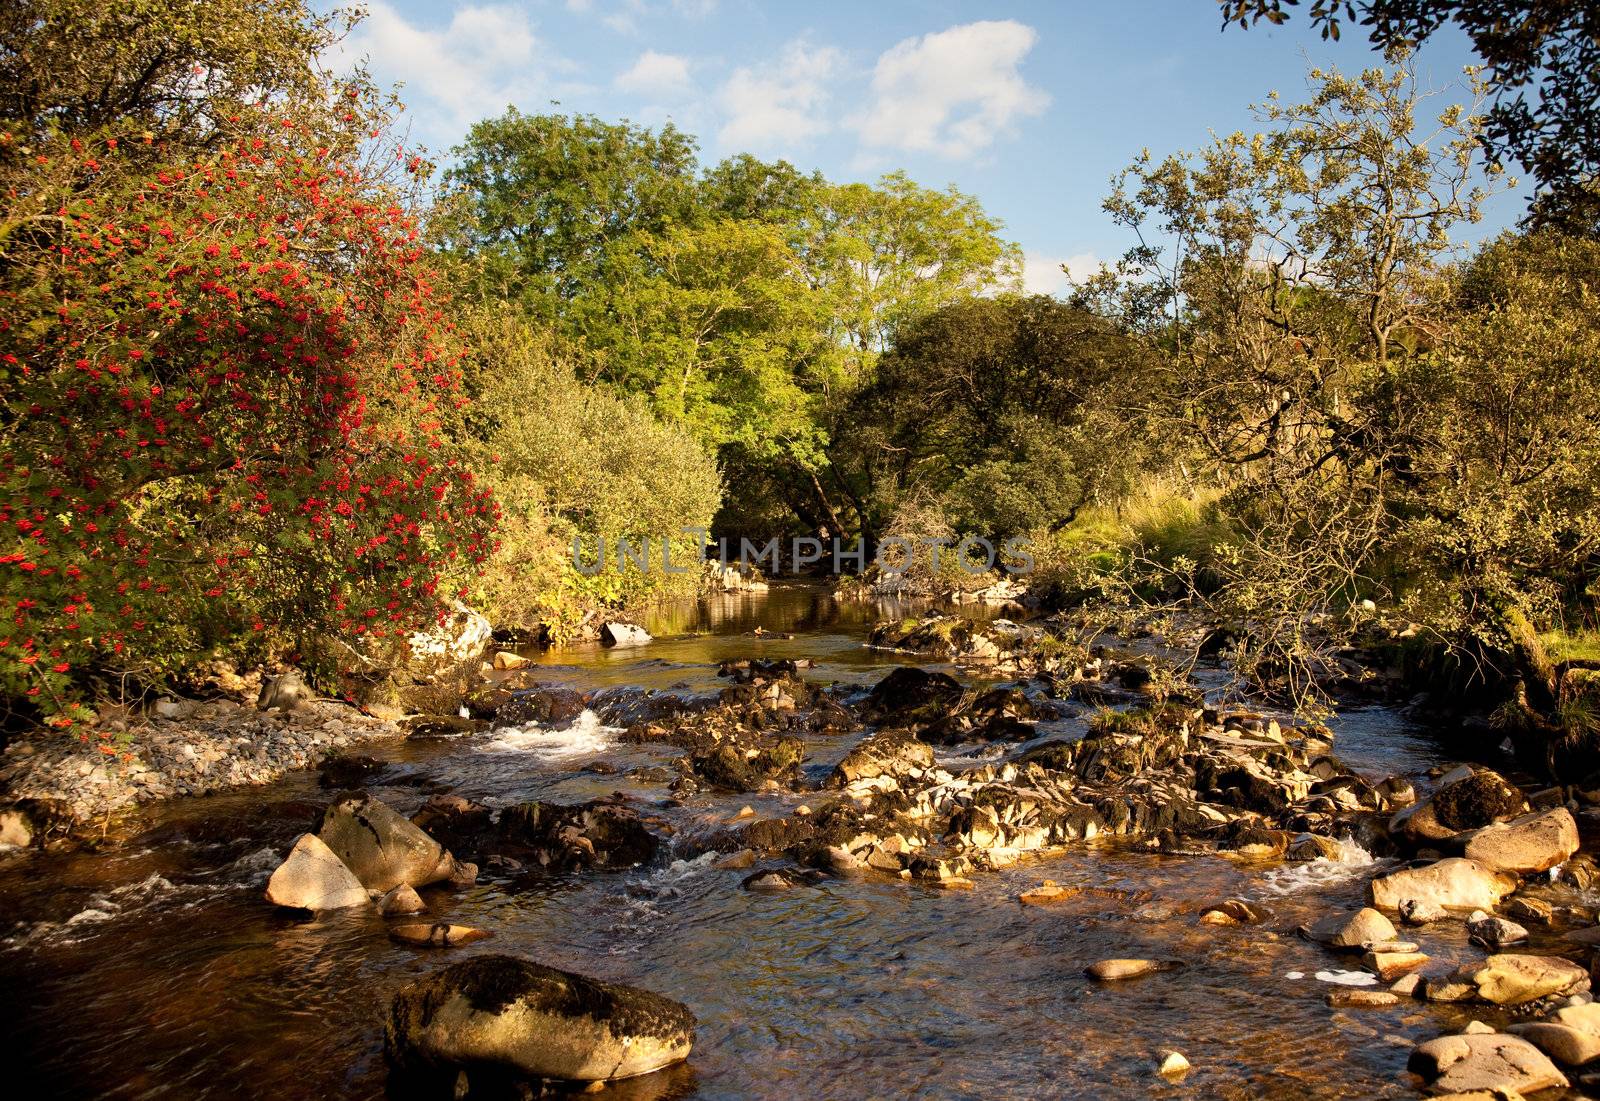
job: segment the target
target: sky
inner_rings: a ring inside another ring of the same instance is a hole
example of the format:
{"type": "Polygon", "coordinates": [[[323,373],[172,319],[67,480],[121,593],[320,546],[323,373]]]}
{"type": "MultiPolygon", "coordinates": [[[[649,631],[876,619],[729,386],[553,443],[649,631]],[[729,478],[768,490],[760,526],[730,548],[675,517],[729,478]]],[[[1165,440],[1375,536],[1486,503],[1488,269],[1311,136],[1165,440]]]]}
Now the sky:
{"type": "MultiPolygon", "coordinates": [[[[899,168],[924,185],[973,193],[1025,251],[1028,289],[1048,293],[1064,291],[1063,262],[1080,275],[1132,244],[1100,209],[1111,178],[1145,147],[1157,155],[1204,146],[1211,134],[1256,128],[1249,107],[1275,90],[1296,102],[1311,64],[1355,71],[1378,62],[1359,31],[1324,42],[1300,13],[1285,26],[1222,31],[1214,0],[1063,0],[1036,2],[910,0],[486,0],[482,3],[368,0],[369,17],[346,44],[348,55],[367,58],[374,78],[401,87],[410,139],[443,154],[478,120],[515,106],[527,114],[559,109],[655,126],[669,121],[698,139],[704,164],[741,152],[819,170],[835,181],[868,180],[899,168]]],[[[1467,96],[1460,70],[1473,59],[1464,39],[1447,29],[1426,44],[1416,59],[1421,81],[1438,109],[1467,96]]],[[[1515,222],[1522,208],[1519,188],[1491,200],[1484,221],[1462,235],[1470,242],[1515,222]]]]}

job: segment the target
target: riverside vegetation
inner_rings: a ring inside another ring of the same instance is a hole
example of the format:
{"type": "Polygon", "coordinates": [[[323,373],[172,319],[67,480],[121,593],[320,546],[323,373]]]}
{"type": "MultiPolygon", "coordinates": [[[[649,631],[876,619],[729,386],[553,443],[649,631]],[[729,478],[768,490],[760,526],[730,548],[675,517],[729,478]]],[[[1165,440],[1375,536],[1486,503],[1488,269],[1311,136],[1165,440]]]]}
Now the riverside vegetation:
{"type": "MultiPolygon", "coordinates": [[[[1415,1046],[1413,1084],[1439,1092],[1564,1090],[1600,1057],[1600,1023],[1588,998],[1597,872],[1583,842],[1600,816],[1600,659],[1592,654],[1600,509],[1600,245],[1582,153],[1538,160],[1529,222],[1472,250],[1458,246],[1522,147],[1506,140],[1504,66],[1465,75],[1470,101],[1429,118],[1401,27],[1372,17],[1383,63],[1356,75],[1312,70],[1305,103],[1268,99],[1256,134],[1221,135],[1195,153],[1137,154],[1104,206],[1139,245],[1058,300],[1020,292],[1020,253],[975,198],[894,175],[850,185],[744,155],[706,167],[688,134],[577,115],[508,113],[476,124],[442,169],[394,136],[397,104],[359,71],[331,78],[319,66],[355,18],[285,0],[230,0],[110,9],[76,0],[26,0],[0,16],[0,442],[4,841],[34,857],[137,836],[140,804],[257,784],[318,762],[332,797],[265,884],[270,903],[313,914],[370,910],[405,950],[467,946],[495,932],[448,921],[448,893],[705,858],[759,895],[858,878],[961,892],[1011,866],[1101,846],[1180,859],[1340,866],[1375,855],[1366,908],[1306,922],[1304,937],[1361,958],[1362,970],[1328,969],[1333,1011],[1472,1005],[1487,1018],[1415,1046]],[[573,539],[672,540],[675,560],[695,558],[701,529],[723,538],[1026,539],[1037,567],[1023,580],[915,560],[903,578],[863,571],[839,595],[923,597],[861,639],[896,667],[868,684],[811,681],[806,658],[732,657],[720,692],[580,691],[547,677],[537,651],[577,643],[649,647],[645,610],[705,590],[764,591],[748,573],[578,569],[573,539]],[[591,721],[663,756],[633,781],[669,790],[567,802],[432,791],[401,810],[357,742],[550,734],[591,721]],[[1421,774],[1349,766],[1322,718],[1370,700],[1407,701],[1458,766],[1421,774]],[[769,801],[686,840],[673,813],[746,796],[769,801]],[[953,612],[1003,603],[1014,620],[953,612]]],[[[677,999],[481,948],[395,991],[382,1032],[397,1089],[490,1096],[651,1075],[690,1056],[697,1017],[677,999]]],[[[1095,983],[1165,982],[1184,960],[1122,956],[1083,963],[1095,983]]],[[[1230,896],[1197,915],[1215,930],[1270,927],[1271,908],[1230,896]]],[[[1086,886],[1049,880],[1017,895],[1029,908],[1068,905],[1086,886]]],[[[1561,29],[1539,24],[1546,68],[1560,72],[1561,29]]]]}

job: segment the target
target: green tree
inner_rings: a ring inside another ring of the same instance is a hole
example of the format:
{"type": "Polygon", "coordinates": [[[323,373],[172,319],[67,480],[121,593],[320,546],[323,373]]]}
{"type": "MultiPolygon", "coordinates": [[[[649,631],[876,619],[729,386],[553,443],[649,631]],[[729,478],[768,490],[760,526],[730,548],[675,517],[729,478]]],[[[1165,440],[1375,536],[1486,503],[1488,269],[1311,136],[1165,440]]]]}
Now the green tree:
{"type": "Polygon", "coordinates": [[[892,350],[880,361],[877,379],[853,400],[839,437],[838,459],[863,507],[864,525],[876,535],[906,502],[933,502],[956,530],[1003,537],[1067,524],[1088,501],[1115,496],[1137,464],[1132,397],[1147,383],[1146,358],[1138,344],[1100,317],[1045,296],[974,298],[946,306],[903,328],[892,350]]]}
{"type": "MultiPolygon", "coordinates": [[[[1497,161],[1516,160],[1537,184],[1531,213],[1533,222],[1594,235],[1600,228],[1600,193],[1594,189],[1600,170],[1600,12],[1593,4],[1561,0],[1313,0],[1307,13],[1325,37],[1339,38],[1342,19],[1366,27],[1371,43],[1380,49],[1414,48],[1450,24],[1465,34],[1486,66],[1493,102],[1486,116],[1485,147],[1497,161]]],[[[1248,27],[1263,19],[1274,24],[1285,23],[1300,0],[1219,0],[1225,23],[1248,27]]]]}
{"type": "Polygon", "coordinates": [[[698,164],[693,140],[668,124],[658,131],[583,115],[525,115],[513,108],[501,116],[474,124],[464,143],[453,151],[456,163],[444,174],[446,195],[436,219],[438,230],[454,249],[478,261],[471,271],[480,295],[516,302],[533,316],[549,319],[559,316],[565,304],[606,281],[617,241],[637,233],[660,233],[691,218],[695,210],[698,164]]]}

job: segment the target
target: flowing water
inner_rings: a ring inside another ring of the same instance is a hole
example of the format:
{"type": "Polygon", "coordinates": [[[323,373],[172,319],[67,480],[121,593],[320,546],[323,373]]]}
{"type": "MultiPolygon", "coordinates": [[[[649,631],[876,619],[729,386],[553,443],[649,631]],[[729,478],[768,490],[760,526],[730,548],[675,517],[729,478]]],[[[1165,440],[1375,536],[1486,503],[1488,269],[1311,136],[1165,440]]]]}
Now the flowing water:
{"type": "MultiPolygon", "coordinates": [[[[466,893],[427,892],[431,917],[491,929],[493,939],[445,957],[391,944],[374,912],[341,912],[306,921],[273,910],[260,897],[265,879],[297,834],[314,826],[328,797],[313,774],[295,774],[265,788],[162,804],[132,841],[97,854],[12,853],[0,862],[0,989],[16,1097],[375,1099],[386,1091],[381,1022],[392,991],[410,978],[473,951],[511,952],[605,979],[639,984],[685,1001],[701,1021],[692,1060],[676,1070],[606,1090],[612,1098],[1140,1097],[1249,1098],[1415,1097],[1403,1067],[1411,1045],[1460,1020],[1444,1006],[1337,1012],[1322,1003],[1346,963],[1291,934],[1298,922],[1359,902],[1371,859],[1352,845],[1343,861],[1251,865],[1090,847],[982,875],[969,893],[876,879],[838,880],[774,895],[741,891],[742,873],[667,854],[647,869],[505,881],[485,877],[466,893]],[[1084,977],[1085,965],[1111,955],[1185,959],[1185,970],[1103,987],[1084,977]],[[1275,916],[1263,927],[1215,928],[1195,922],[1204,906],[1234,896],[1264,902],[1275,916]],[[1052,908],[1022,907],[1016,894],[1045,877],[1092,888],[1052,908]],[[1195,1067],[1181,1082],[1153,1076],[1161,1050],[1180,1049],[1195,1067]]],[[[540,681],[590,691],[629,685],[693,695],[717,689],[716,662],[737,656],[814,658],[808,680],[870,683],[909,658],[864,647],[871,621],[898,609],[836,604],[816,589],[775,587],[771,594],[730,597],[661,613],[649,626],[659,640],[638,650],[565,650],[541,657],[540,681]]],[[[374,793],[408,814],[431,792],[446,790],[500,805],[535,798],[579,801],[623,790],[656,802],[669,792],[623,773],[671,759],[671,748],[622,745],[591,711],[565,729],[521,728],[446,740],[381,743],[362,749],[393,763],[374,793]]],[[[1372,776],[1422,771],[1438,759],[1429,739],[1387,710],[1371,709],[1335,721],[1340,755],[1372,776]]],[[[743,806],[778,814],[804,796],[697,796],[664,812],[682,839],[727,820],[743,806]]],[[[849,742],[812,739],[807,771],[820,778],[849,742]]],[[[1079,716],[1050,725],[1050,736],[1083,729],[1079,716]]],[[[1435,956],[1467,949],[1432,939],[1435,956]]]]}

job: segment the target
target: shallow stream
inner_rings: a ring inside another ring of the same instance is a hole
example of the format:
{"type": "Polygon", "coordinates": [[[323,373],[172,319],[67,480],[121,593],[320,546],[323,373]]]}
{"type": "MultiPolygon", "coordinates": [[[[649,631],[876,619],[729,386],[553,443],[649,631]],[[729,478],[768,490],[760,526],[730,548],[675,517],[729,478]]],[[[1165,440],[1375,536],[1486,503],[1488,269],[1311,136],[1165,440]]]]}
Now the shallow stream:
{"type": "MultiPolygon", "coordinates": [[[[492,930],[490,941],[453,952],[501,951],[670,994],[688,1004],[701,1021],[693,1058],[678,1070],[605,1091],[612,1098],[1140,1097],[1255,1098],[1416,1097],[1403,1066],[1412,1045],[1461,1020],[1455,1010],[1411,1002],[1392,1010],[1332,1011],[1322,1002],[1340,960],[1292,935],[1297,923],[1358,901],[1372,868],[1359,848],[1344,862],[1243,864],[1088,847],[976,877],[973,891],[945,891],[884,879],[842,879],[778,894],[748,893],[708,856],[619,873],[587,873],[511,883],[485,877],[465,893],[426,892],[431,916],[492,930]],[[1186,969],[1106,987],[1084,977],[1085,965],[1109,956],[1179,957],[1186,969]],[[1275,918],[1260,928],[1197,925],[1200,910],[1230,896],[1265,902],[1275,918]],[[1054,908],[1022,907],[1016,895],[1045,877],[1093,888],[1054,908]],[[1195,1068],[1178,1083],[1153,1076],[1158,1051],[1180,1049],[1195,1068]]],[[[266,878],[298,833],[313,828],[330,795],[306,772],[259,789],[161,804],[132,842],[96,854],[14,853],[0,861],[0,989],[11,1072],[25,1074],[27,1098],[379,1098],[386,1092],[381,1023],[393,989],[447,958],[391,944],[373,912],[343,912],[307,922],[273,910],[260,896],[266,878]]],[[[685,692],[715,691],[717,661],[744,656],[813,658],[809,681],[870,683],[907,658],[863,646],[873,619],[899,610],[837,604],[817,589],[791,587],[666,610],[648,624],[658,641],[634,650],[570,649],[541,657],[540,681],[590,691],[624,685],[685,692]]],[[[671,793],[621,774],[670,759],[676,749],[624,745],[590,713],[565,730],[526,729],[362,748],[396,766],[373,792],[408,815],[432,791],[447,790],[500,805],[535,798],[579,801],[621,790],[658,802],[671,793]],[[583,770],[596,761],[615,767],[615,775],[583,770]]],[[[1431,740],[1386,709],[1369,709],[1335,719],[1338,754],[1371,776],[1419,773],[1438,760],[1431,740]]],[[[804,796],[701,796],[664,811],[682,838],[731,818],[744,806],[776,814],[804,796]]],[[[821,777],[849,743],[812,738],[807,769],[821,777]]],[[[1083,729],[1078,715],[1051,725],[1051,737],[1083,729]]]]}

